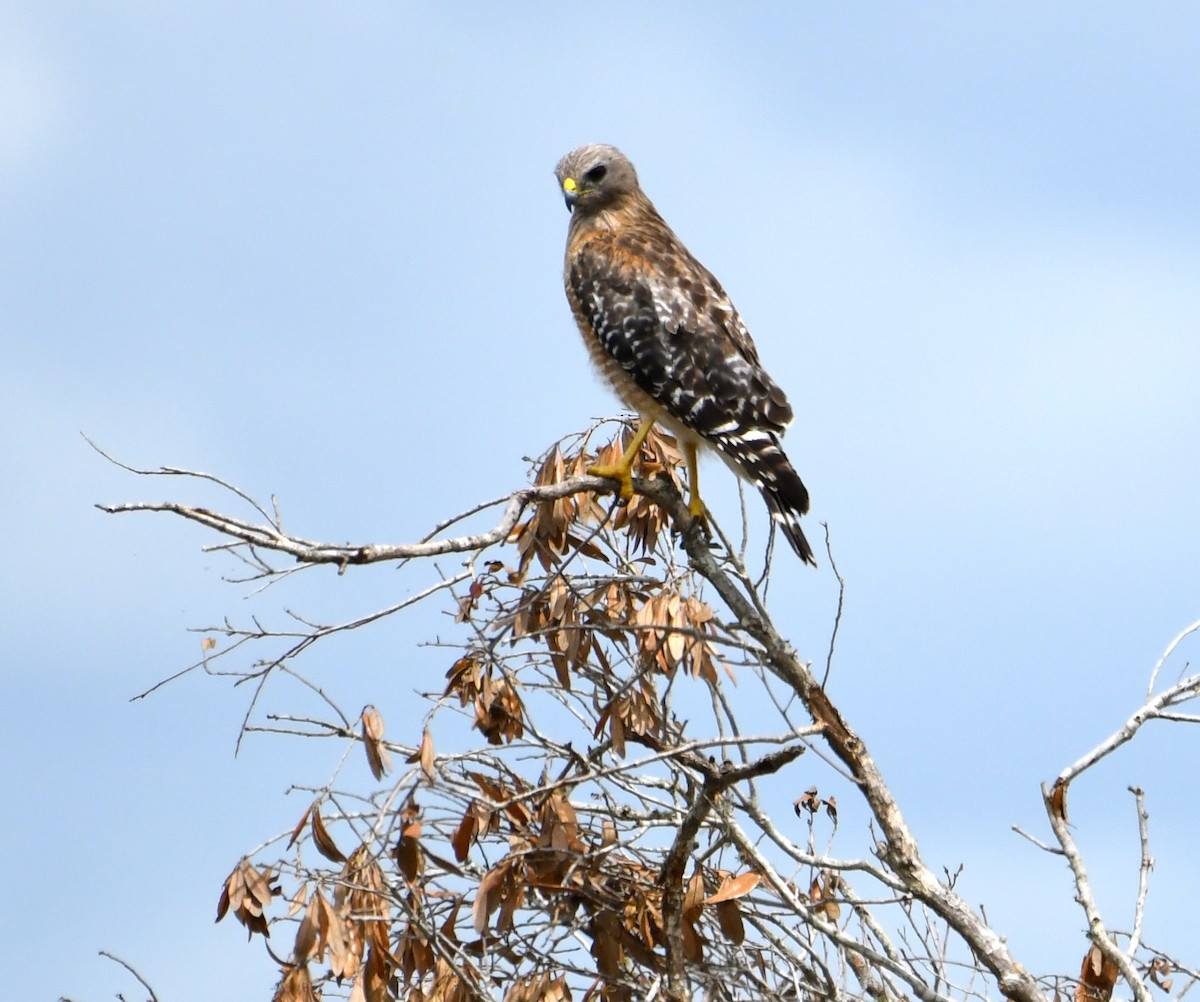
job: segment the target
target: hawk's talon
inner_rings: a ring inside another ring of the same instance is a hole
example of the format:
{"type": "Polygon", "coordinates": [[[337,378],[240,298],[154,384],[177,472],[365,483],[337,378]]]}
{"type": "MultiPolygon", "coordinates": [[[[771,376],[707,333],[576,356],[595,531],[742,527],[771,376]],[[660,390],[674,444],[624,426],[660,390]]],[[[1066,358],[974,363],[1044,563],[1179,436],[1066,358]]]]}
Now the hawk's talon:
{"type": "Polygon", "coordinates": [[[689,529],[697,526],[707,539],[711,539],[713,535],[706,511],[702,502],[694,496],[689,503],[688,510],[690,518],[689,529]]]}
{"type": "Polygon", "coordinates": [[[685,447],[685,458],[687,462],[688,470],[689,498],[688,511],[693,524],[698,523],[706,538],[711,540],[713,535],[708,522],[705,506],[699,493],[698,458],[696,448],[694,444],[685,447]]]}
{"type": "Polygon", "coordinates": [[[590,475],[616,481],[618,485],[617,497],[622,506],[628,504],[633,495],[632,476],[631,467],[618,465],[597,465],[589,466],[585,472],[590,475]]]}

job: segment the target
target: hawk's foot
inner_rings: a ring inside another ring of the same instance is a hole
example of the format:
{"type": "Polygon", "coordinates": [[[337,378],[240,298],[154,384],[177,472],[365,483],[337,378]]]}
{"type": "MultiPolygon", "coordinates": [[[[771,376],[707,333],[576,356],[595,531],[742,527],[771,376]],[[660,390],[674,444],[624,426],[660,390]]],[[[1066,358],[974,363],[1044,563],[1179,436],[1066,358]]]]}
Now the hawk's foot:
{"type": "Polygon", "coordinates": [[[619,463],[611,465],[591,465],[586,470],[587,474],[613,480],[618,482],[618,497],[621,503],[627,503],[633,496],[632,477],[632,466],[619,463]]]}

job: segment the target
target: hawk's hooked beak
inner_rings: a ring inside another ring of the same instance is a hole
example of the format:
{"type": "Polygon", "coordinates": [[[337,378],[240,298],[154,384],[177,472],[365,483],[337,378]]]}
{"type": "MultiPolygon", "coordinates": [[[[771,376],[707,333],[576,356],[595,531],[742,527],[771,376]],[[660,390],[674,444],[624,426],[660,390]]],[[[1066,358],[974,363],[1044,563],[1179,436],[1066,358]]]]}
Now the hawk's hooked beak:
{"type": "Polygon", "coordinates": [[[579,195],[578,186],[574,178],[568,177],[562,181],[562,188],[567,209],[571,212],[579,195]]]}

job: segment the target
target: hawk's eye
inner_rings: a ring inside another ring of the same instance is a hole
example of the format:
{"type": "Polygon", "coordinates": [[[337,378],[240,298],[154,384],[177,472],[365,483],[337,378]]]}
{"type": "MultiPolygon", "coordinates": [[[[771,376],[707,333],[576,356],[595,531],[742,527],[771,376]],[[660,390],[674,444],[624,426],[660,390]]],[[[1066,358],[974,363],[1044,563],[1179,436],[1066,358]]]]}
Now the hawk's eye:
{"type": "Polygon", "coordinates": [[[603,164],[599,164],[585,172],[584,177],[589,183],[597,184],[603,180],[607,172],[607,167],[603,164]]]}

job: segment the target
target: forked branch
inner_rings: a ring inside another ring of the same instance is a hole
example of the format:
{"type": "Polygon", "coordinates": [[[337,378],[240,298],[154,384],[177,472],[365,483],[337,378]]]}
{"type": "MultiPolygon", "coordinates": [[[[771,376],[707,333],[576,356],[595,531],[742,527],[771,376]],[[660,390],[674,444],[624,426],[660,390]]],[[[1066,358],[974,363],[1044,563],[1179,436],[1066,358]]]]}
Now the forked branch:
{"type": "Polygon", "coordinates": [[[1140,847],[1138,890],[1134,906],[1133,930],[1126,949],[1122,949],[1103,918],[1095,899],[1084,860],[1068,818],[1067,808],[1068,792],[1072,783],[1108,756],[1132,740],[1146,723],[1156,719],[1180,722],[1200,722],[1194,714],[1179,712],[1177,708],[1200,696],[1200,673],[1187,676],[1155,695],[1154,688],[1163,666],[1186,637],[1200,629],[1200,620],[1182,631],[1173,639],[1152,669],[1145,702],[1115,732],[1061,771],[1052,785],[1042,784],[1043,802],[1052,830],[1071,871],[1077,899],[1087,920],[1089,937],[1102,956],[1129,986],[1137,1002],[1150,1002],[1152,995],[1144,979],[1139,975],[1136,956],[1142,944],[1144,913],[1152,861],[1149,850],[1148,818],[1144,792],[1138,787],[1129,787],[1135,799],[1140,847]]]}
{"type": "MultiPolygon", "coordinates": [[[[882,835],[875,851],[906,893],[925,905],[959,935],[998,984],[1005,997],[1022,1002],[1045,1002],[1037,982],[1009,953],[1003,940],[947,883],[940,881],[926,866],[899,807],[861,738],[851,729],[812,672],[778,630],[734,554],[716,550],[700,524],[689,516],[687,506],[667,475],[634,480],[635,492],[658,506],[678,528],[691,570],[713,586],[733,615],[729,627],[751,641],[747,653],[798,696],[834,754],[857,784],[882,835]]],[[[521,488],[471,511],[472,516],[497,508],[500,518],[482,531],[453,536],[428,537],[414,543],[344,545],[310,540],[285,532],[278,516],[268,516],[264,507],[250,502],[262,521],[233,517],[210,509],[169,502],[98,506],[107,513],[165,512],[205,526],[240,545],[285,555],[302,564],[332,564],[340,568],[383,561],[402,561],[455,553],[474,556],[511,538],[529,509],[586,492],[610,494],[614,483],[594,476],[577,475],[521,488]]],[[[224,486],[246,501],[248,496],[208,474],[165,469],[156,471],[134,470],[140,474],[201,478],[224,486]]],[[[728,784],[720,772],[709,777],[715,787],[701,796],[702,802],[728,784]]],[[[682,886],[673,870],[665,888],[671,896],[682,886]]],[[[673,970],[672,993],[681,998],[678,970],[673,970]]],[[[869,961],[879,965],[887,959],[869,950],[869,961]]],[[[675,849],[690,844],[681,830],[675,849]]],[[[685,857],[678,851],[671,856],[672,865],[685,857]]],[[[674,923],[674,901],[667,913],[674,923]]],[[[846,940],[831,924],[839,942],[846,940]]]]}

